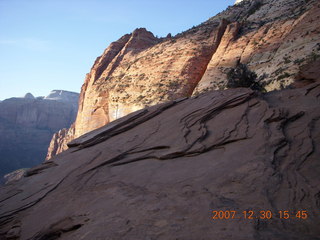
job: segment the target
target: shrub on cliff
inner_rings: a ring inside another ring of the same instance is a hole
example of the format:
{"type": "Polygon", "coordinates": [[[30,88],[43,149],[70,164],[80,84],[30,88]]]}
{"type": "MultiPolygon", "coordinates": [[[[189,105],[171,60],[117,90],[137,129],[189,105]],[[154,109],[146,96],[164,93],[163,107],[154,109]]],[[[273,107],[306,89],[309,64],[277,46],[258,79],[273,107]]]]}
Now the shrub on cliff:
{"type": "Polygon", "coordinates": [[[227,74],[227,88],[237,88],[241,87],[250,88],[254,90],[265,92],[265,90],[263,86],[258,82],[257,81],[257,77],[256,73],[253,72],[248,69],[247,65],[240,63],[236,66],[236,67],[231,69],[227,74]]]}

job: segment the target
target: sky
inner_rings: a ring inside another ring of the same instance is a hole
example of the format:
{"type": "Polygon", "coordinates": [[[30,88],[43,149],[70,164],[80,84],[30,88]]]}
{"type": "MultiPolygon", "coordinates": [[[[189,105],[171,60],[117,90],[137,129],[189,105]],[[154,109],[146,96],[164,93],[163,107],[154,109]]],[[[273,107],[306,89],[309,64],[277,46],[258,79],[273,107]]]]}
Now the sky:
{"type": "Polygon", "coordinates": [[[22,97],[29,91],[35,96],[47,96],[50,91],[55,89],[79,92],[85,78],[85,74],[89,72],[96,58],[101,55],[111,42],[115,41],[125,34],[130,33],[136,28],[144,27],[159,37],[165,37],[169,32],[173,35],[186,30],[205,21],[233,4],[235,0],[199,0],[195,1],[187,0],[164,0],[160,1],[144,0],[23,0],[0,0],[0,100],[12,97],[22,97]]]}

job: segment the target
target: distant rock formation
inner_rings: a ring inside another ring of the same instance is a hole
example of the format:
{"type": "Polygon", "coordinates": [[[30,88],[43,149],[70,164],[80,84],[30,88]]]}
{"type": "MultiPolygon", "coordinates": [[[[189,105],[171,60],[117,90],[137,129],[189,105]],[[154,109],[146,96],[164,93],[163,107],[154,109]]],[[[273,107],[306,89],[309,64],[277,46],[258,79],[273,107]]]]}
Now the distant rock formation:
{"type": "Polygon", "coordinates": [[[41,162],[45,159],[50,140],[55,132],[62,128],[70,127],[76,116],[77,109],[77,105],[79,94],[60,90],[54,90],[46,98],[35,98],[31,93],[27,93],[23,98],[12,98],[0,101],[0,176],[1,176],[17,169],[30,167],[41,162]]]}
{"type": "Polygon", "coordinates": [[[50,146],[49,144],[47,155],[45,160],[49,160],[50,159],[54,156],[68,149],[67,145],[66,144],[74,139],[74,124],[72,124],[70,128],[64,128],[55,133],[54,134],[50,142],[50,146]]]}
{"type": "Polygon", "coordinates": [[[72,128],[56,134],[51,145],[57,147],[48,149],[48,159],[67,148],[67,142],[130,113],[145,107],[183,97],[195,96],[203,92],[226,88],[227,72],[239,63],[245,64],[258,75],[258,80],[266,85],[268,91],[285,88],[292,85],[301,86],[317,81],[320,69],[314,66],[315,73],[305,75],[306,71],[320,55],[320,23],[318,18],[320,14],[319,1],[313,0],[308,1],[302,0],[255,0],[253,1],[244,1],[231,7],[201,24],[175,36],[164,38],[157,38],[150,32],[143,28],[137,29],[132,33],[123,36],[117,41],[113,42],[95,62],[82,87],[77,118],[72,128]]]}
{"type": "Polygon", "coordinates": [[[28,94],[25,94],[24,98],[30,99],[34,99],[35,97],[30,93],[26,93],[28,94]]]}
{"type": "Polygon", "coordinates": [[[6,184],[16,181],[17,181],[23,177],[27,169],[27,168],[25,169],[19,169],[9,173],[5,175],[4,176],[4,180],[6,184]]]}
{"type": "Polygon", "coordinates": [[[320,235],[320,174],[320,110],[320,84],[314,84],[300,89],[276,91],[264,95],[242,88],[208,92],[196,97],[180,99],[137,111],[70,142],[70,149],[46,162],[26,171],[25,177],[0,189],[0,239],[55,239],[64,240],[97,239],[127,240],[150,239],[164,240],[173,239],[210,240],[214,239],[247,240],[317,240],[320,235]],[[218,215],[212,211],[222,211],[218,215]]]}
{"type": "Polygon", "coordinates": [[[54,90],[50,92],[50,94],[43,98],[46,100],[55,100],[61,102],[65,102],[71,104],[72,104],[77,107],[79,98],[79,93],[72,92],[68,91],[60,90],[54,90]]]}

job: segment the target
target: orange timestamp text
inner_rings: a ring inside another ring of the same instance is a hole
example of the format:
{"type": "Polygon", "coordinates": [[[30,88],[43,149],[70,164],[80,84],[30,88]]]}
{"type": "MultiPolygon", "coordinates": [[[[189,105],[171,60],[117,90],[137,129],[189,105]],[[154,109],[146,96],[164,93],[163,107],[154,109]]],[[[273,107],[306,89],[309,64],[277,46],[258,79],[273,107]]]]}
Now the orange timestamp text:
{"type": "Polygon", "coordinates": [[[223,210],[216,210],[212,211],[212,219],[215,220],[219,220],[240,219],[246,219],[250,220],[259,219],[265,219],[267,220],[275,218],[282,219],[300,219],[304,220],[308,218],[308,213],[304,210],[294,211],[283,210],[279,211],[263,210],[256,211],[250,210],[243,211],[223,210]]]}

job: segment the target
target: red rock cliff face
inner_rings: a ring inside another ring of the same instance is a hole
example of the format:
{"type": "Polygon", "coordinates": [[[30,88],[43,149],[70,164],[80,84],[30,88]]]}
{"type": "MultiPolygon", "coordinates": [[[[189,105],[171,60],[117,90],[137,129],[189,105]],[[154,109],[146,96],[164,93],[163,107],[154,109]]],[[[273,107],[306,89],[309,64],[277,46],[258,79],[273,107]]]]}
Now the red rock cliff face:
{"type": "Polygon", "coordinates": [[[132,34],[128,34],[111,44],[95,62],[82,87],[77,118],[73,128],[69,129],[67,139],[57,134],[51,144],[57,148],[50,148],[47,159],[67,148],[66,143],[71,140],[132,112],[157,103],[198,94],[209,90],[225,88],[227,79],[226,73],[239,62],[247,64],[251,70],[255,71],[260,79],[266,83],[267,90],[278,89],[289,85],[298,80],[306,80],[305,76],[312,76],[309,82],[315,82],[317,74],[305,74],[306,69],[312,69],[311,63],[318,58],[320,41],[319,26],[320,7],[318,1],[288,0],[266,0],[262,1],[243,1],[212,18],[202,24],[176,36],[158,39],[145,29],[137,29],[132,34]],[[55,139],[60,139],[58,144],[55,139]]]}
{"type": "Polygon", "coordinates": [[[220,24],[216,25],[205,34],[189,34],[189,38],[167,39],[158,39],[145,29],[137,29],[131,35],[126,35],[114,43],[112,43],[102,56],[98,58],[91,71],[87,76],[85,83],[82,89],[79,112],[75,125],[75,135],[76,137],[136,110],[143,108],[148,105],[168,100],[191,95],[195,87],[200,80],[212,56],[212,54],[218,46],[227,24],[224,19],[220,24]]]}

